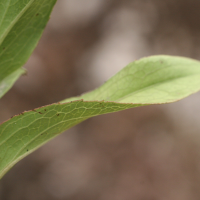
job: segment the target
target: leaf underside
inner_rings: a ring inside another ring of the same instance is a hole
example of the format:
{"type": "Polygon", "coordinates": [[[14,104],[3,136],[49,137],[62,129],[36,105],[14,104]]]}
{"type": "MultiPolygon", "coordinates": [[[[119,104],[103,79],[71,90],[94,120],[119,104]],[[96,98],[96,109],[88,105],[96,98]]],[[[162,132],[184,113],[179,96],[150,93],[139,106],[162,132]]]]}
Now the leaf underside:
{"type": "Polygon", "coordinates": [[[174,102],[200,90],[200,62],[195,60],[178,57],[164,56],[152,56],[154,57],[145,58],[130,64],[114,76],[103,85],[97,89],[81,96],[68,99],[61,102],[46,106],[30,111],[26,112],[14,117],[0,125],[0,178],[17,162],[50,140],[71,127],[91,117],[103,114],[115,112],[144,105],[159,104],[174,102]]]}
{"type": "Polygon", "coordinates": [[[57,0],[0,0],[0,98],[7,92],[23,72],[21,68],[25,63],[35,48],[39,40],[47,22],[48,22],[50,14],[54,5],[57,0]]]}

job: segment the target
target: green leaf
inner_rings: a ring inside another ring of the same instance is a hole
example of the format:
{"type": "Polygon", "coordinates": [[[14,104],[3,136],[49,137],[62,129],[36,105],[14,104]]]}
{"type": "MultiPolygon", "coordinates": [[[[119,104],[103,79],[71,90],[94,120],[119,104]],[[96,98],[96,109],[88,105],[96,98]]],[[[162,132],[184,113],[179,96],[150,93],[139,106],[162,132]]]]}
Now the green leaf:
{"type": "Polygon", "coordinates": [[[197,92],[200,88],[200,62],[192,59],[179,57],[167,56],[151,56],[132,63],[127,66],[113,77],[107,82],[99,88],[91,92],[85,94],[79,97],[72,98],[62,101],[62,103],[75,100],[82,99],[89,101],[97,100],[112,101],[116,101],[120,103],[148,104],[157,104],[168,103],[176,101],[188,96],[193,93],[197,92]]]}
{"type": "MultiPolygon", "coordinates": [[[[0,83],[6,79],[12,74],[13,82],[19,77],[19,68],[23,66],[29,57],[36,46],[38,41],[40,38],[56,0],[0,0],[0,83]]],[[[9,89],[11,85],[9,83],[8,88],[5,88],[4,93],[9,89]]]]}
{"type": "Polygon", "coordinates": [[[130,64],[114,76],[102,86],[95,90],[79,97],[71,98],[55,104],[50,105],[26,112],[14,117],[0,125],[0,178],[17,162],[50,140],[71,127],[91,117],[99,115],[118,111],[130,108],[146,105],[168,103],[176,101],[188,96],[189,95],[200,90],[200,62],[190,59],[166,56],[152,56],[154,57],[145,58],[130,64]]]}
{"type": "Polygon", "coordinates": [[[25,70],[20,68],[9,75],[4,79],[0,81],[0,98],[10,89],[17,80],[22,74],[25,74],[25,70]]]}

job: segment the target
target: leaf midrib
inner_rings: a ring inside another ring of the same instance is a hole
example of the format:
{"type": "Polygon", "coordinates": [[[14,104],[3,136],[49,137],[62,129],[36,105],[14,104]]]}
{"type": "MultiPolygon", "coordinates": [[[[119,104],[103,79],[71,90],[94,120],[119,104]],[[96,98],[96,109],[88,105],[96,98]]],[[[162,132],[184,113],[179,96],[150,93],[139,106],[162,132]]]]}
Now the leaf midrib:
{"type": "MultiPolygon", "coordinates": [[[[10,24],[6,30],[5,31],[3,35],[1,36],[0,41],[0,45],[1,45],[8,34],[13,27],[23,15],[30,7],[34,1],[35,0],[31,0],[21,11],[16,17],[10,24]]],[[[2,21],[1,23],[3,23],[4,18],[7,12],[7,11],[6,11],[2,21]]],[[[7,8],[7,10],[9,9],[10,3],[9,4],[7,8]]]]}
{"type": "Polygon", "coordinates": [[[125,99],[126,98],[130,96],[138,93],[147,89],[154,87],[158,85],[167,84],[165,83],[169,82],[173,80],[176,80],[184,78],[196,76],[200,76],[200,73],[199,75],[193,74],[189,76],[181,76],[177,78],[176,76],[176,78],[172,78],[168,79],[165,81],[160,82],[152,84],[152,85],[145,87],[142,88],[131,93],[129,93],[129,94],[122,97],[116,100],[113,100],[118,102],[121,103],[120,101],[125,99]]]}

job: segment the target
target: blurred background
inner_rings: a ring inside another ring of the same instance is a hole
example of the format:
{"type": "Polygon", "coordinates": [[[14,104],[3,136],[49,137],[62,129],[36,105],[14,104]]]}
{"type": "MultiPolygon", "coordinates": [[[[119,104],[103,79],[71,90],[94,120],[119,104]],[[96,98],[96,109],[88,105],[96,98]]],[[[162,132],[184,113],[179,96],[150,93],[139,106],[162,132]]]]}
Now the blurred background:
{"type": "MultiPolygon", "coordinates": [[[[17,164],[0,182],[0,200],[134,200],[200,200],[200,92],[176,103],[164,105],[142,107],[92,118],[65,132],[17,164]]],[[[58,0],[48,24],[38,46],[25,66],[28,71],[27,75],[20,78],[15,85],[0,102],[0,123],[18,113],[65,99],[96,88],[129,63],[144,56],[159,54],[177,55],[200,59],[200,0],[58,0]]]]}

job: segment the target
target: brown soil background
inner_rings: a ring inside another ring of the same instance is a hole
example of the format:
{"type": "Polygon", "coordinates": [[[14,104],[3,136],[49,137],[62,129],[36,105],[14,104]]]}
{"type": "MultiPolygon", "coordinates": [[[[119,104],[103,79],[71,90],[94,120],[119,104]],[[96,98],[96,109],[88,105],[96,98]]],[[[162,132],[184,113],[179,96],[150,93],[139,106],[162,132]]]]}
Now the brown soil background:
{"type": "MultiPolygon", "coordinates": [[[[176,103],[156,106],[148,106],[92,118],[69,130],[44,146],[17,164],[0,182],[0,200],[139,200],[200,200],[200,194],[200,97],[200,92],[176,103]]],[[[59,101],[65,98],[80,94],[97,87],[130,62],[145,56],[161,54],[177,55],[200,59],[200,0],[78,0],[58,0],[46,29],[38,46],[25,66],[29,74],[20,78],[12,89],[4,97],[0,103],[0,122],[20,112],[59,101]]]]}

